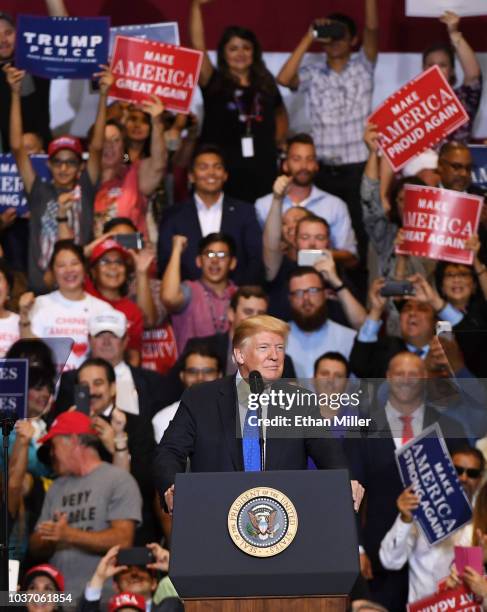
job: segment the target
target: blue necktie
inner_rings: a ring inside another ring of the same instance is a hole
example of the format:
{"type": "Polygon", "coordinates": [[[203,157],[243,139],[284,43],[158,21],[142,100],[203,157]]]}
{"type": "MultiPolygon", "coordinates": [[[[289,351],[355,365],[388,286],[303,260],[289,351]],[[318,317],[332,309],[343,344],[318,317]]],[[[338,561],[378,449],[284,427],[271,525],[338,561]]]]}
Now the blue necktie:
{"type": "Polygon", "coordinates": [[[261,471],[260,441],[259,439],[260,433],[258,424],[256,423],[259,411],[247,409],[244,425],[242,438],[242,442],[244,466],[244,471],[261,471]],[[248,422],[251,416],[253,416],[252,422],[248,422]]]}

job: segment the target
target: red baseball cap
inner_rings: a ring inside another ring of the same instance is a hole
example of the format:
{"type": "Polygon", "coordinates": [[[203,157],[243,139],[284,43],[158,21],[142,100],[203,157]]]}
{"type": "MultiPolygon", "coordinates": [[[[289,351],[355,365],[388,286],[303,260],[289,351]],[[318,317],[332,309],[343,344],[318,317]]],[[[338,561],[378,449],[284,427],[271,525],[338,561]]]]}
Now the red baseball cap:
{"type": "Polygon", "coordinates": [[[76,410],[74,411],[67,411],[60,414],[53,422],[48,432],[38,440],[38,444],[42,445],[49,441],[54,437],[58,435],[89,434],[96,435],[96,431],[92,428],[90,416],[76,410]]]}
{"type": "Polygon", "coordinates": [[[32,579],[39,575],[46,575],[52,579],[56,586],[58,591],[63,592],[64,590],[65,583],[63,574],[55,567],[49,564],[42,564],[33,567],[26,572],[23,582],[24,590],[26,590],[32,579]]]}
{"type": "Polygon", "coordinates": [[[145,600],[142,595],[129,592],[122,592],[118,594],[111,597],[108,603],[108,612],[115,612],[120,609],[125,607],[134,608],[141,611],[141,612],[145,612],[146,608],[145,600]]]}
{"type": "Polygon", "coordinates": [[[106,253],[113,250],[118,252],[123,255],[126,260],[130,260],[130,255],[128,251],[115,240],[112,238],[108,238],[99,244],[94,248],[90,258],[90,265],[93,265],[106,253]]]}
{"type": "Polygon", "coordinates": [[[51,141],[48,146],[48,157],[50,158],[57,154],[61,150],[66,149],[71,151],[78,155],[81,159],[82,157],[83,150],[80,139],[72,136],[66,135],[57,138],[51,141]]]}

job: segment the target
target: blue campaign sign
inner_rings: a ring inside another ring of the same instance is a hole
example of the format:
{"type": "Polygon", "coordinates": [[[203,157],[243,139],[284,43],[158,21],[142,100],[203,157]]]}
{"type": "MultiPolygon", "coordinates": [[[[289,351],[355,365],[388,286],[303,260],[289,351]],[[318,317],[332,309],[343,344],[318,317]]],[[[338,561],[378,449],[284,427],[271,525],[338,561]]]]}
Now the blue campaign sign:
{"type": "Polygon", "coordinates": [[[469,148],[471,152],[473,164],[472,171],[472,183],[483,189],[487,189],[487,145],[470,145],[469,148]]]}
{"type": "Polygon", "coordinates": [[[429,543],[434,544],[443,540],[470,520],[472,516],[471,506],[462,486],[459,481],[453,464],[438,424],[437,423],[425,429],[418,437],[396,450],[396,459],[404,488],[413,485],[415,492],[420,498],[420,505],[414,513],[415,518],[429,543]]]}
{"type": "Polygon", "coordinates": [[[44,17],[20,15],[17,20],[16,50],[15,61],[17,67],[27,70],[31,74],[50,79],[60,78],[79,79],[90,79],[94,73],[100,70],[99,65],[107,63],[108,55],[110,18],[106,17],[86,18],[64,17],[44,17]]]}
{"type": "Polygon", "coordinates": [[[0,359],[0,416],[13,416],[14,418],[21,419],[27,418],[28,378],[28,359],[0,359]]]}
{"type": "Polygon", "coordinates": [[[110,28],[110,55],[112,51],[116,35],[146,39],[150,40],[180,46],[179,30],[177,22],[161,22],[163,23],[131,25],[128,25],[110,28]]]}
{"type": "MultiPolygon", "coordinates": [[[[28,207],[27,200],[22,180],[19,175],[15,161],[11,154],[0,154],[0,213],[9,208],[15,208],[18,216],[22,216],[28,212],[28,207]]],[[[31,160],[35,171],[42,179],[51,180],[51,174],[47,165],[48,155],[32,155],[31,160]]]]}

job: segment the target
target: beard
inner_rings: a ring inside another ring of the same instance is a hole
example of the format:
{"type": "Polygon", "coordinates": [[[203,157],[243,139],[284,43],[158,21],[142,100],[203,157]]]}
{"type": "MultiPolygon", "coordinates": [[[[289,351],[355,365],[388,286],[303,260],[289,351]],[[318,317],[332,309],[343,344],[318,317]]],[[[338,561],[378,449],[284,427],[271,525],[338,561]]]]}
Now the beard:
{"type": "Polygon", "coordinates": [[[306,187],[310,186],[313,182],[316,173],[306,172],[302,172],[304,173],[299,173],[293,176],[293,183],[300,187],[306,187]]]}
{"type": "Polygon", "coordinates": [[[327,306],[325,301],[313,314],[304,314],[296,309],[291,308],[292,315],[292,319],[301,330],[307,332],[315,331],[322,327],[327,320],[327,306]]]}

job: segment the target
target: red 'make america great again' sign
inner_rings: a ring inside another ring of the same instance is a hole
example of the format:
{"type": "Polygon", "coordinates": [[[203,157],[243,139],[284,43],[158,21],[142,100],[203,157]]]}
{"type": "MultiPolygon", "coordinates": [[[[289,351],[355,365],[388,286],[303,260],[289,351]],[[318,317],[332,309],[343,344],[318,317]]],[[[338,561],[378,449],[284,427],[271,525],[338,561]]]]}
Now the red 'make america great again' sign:
{"type": "Polygon", "coordinates": [[[396,249],[396,253],[409,255],[420,256],[462,264],[471,265],[473,260],[473,252],[465,247],[465,241],[477,232],[483,200],[480,196],[449,190],[405,184],[404,191],[403,234],[404,239],[396,249]]]}
{"type": "Polygon", "coordinates": [[[203,56],[202,52],[153,41],[122,36],[116,36],[111,65],[111,69],[115,77],[114,85],[109,89],[109,95],[116,98],[137,103],[150,99],[151,94],[161,99],[166,109],[176,112],[189,113],[192,99],[198,80],[203,56]]]}
{"type": "Polygon", "coordinates": [[[417,77],[410,81],[386,100],[373,112],[367,121],[376,125],[379,133],[379,145],[383,153],[390,163],[394,171],[398,171],[411,159],[426,149],[437,143],[469,120],[468,115],[438,66],[432,66],[417,77]]]}

